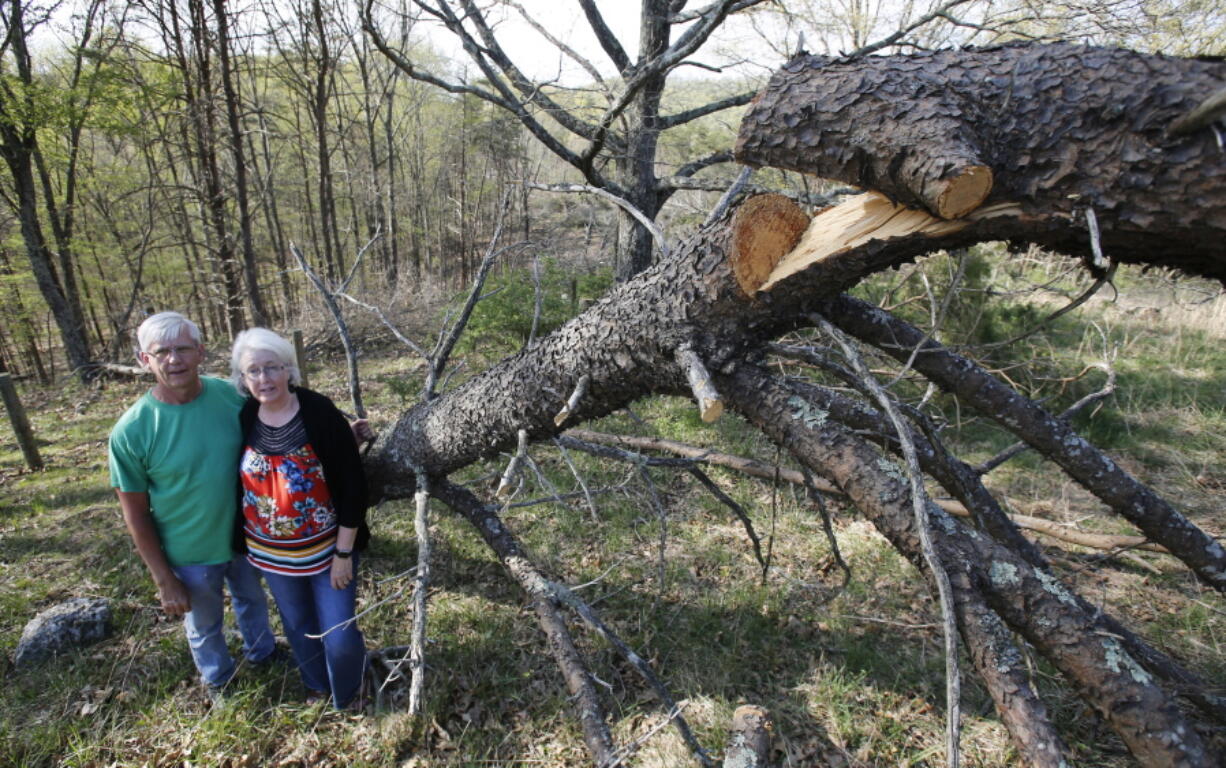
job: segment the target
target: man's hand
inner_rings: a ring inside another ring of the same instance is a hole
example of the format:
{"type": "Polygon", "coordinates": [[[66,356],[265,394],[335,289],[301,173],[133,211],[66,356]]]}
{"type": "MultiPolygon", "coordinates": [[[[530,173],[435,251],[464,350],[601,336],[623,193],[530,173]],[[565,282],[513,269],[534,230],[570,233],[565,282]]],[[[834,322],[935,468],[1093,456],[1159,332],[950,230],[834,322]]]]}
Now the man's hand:
{"type": "Polygon", "coordinates": [[[165,580],[156,584],[160,603],[164,612],[171,617],[178,617],[182,616],[191,610],[190,597],[187,590],[179,579],[172,574],[165,580]]]}
{"type": "Polygon", "coordinates": [[[142,492],[127,492],[116,489],[125,522],[138,553],[146,565],[157,589],[162,609],[172,617],[182,616],[191,610],[190,599],[187,589],[174,573],[163,552],[156,528],[151,517],[148,493],[142,492]]]}

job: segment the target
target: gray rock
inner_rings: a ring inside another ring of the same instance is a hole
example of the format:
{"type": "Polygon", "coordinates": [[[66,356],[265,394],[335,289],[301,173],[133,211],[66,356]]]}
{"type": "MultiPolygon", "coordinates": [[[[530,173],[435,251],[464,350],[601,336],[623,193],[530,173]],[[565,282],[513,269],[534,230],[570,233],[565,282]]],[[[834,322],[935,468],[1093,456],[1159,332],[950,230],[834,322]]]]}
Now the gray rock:
{"type": "Polygon", "coordinates": [[[25,626],[15,654],[15,666],[19,668],[45,660],[58,654],[70,651],[103,640],[112,634],[111,622],[112,614],[109,601],[102,598],[88,598],[78,597],[57,605],[40,613],[25,626]]]}

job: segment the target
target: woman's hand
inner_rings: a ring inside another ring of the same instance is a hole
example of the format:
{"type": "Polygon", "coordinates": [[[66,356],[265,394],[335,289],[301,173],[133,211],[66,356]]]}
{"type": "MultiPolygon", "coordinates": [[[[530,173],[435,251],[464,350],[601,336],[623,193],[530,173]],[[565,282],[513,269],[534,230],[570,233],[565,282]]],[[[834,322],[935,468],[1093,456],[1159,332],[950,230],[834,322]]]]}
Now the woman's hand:
{"type": "Polygon", "coordinates": [[[359,447],[366,443],[374,440],[376,435],[368,420],[364,419],[358,419],[349,424],[355,440],[359,447]]]}
{"type": "Polygon", "coordinates": [[[338,591],[347,588],[353,579],[353,562],[352,557],[348,558],[341,558],[333,556],[330,571],[330,576],[331,586],[338,591]]]}

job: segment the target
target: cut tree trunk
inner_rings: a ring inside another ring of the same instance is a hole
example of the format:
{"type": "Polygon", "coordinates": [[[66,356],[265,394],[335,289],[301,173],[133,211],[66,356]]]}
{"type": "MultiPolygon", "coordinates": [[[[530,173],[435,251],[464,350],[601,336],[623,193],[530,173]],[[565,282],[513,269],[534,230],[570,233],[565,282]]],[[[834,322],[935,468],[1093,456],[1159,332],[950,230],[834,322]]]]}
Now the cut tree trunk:
{"type": "MultiPolygon", "coordinates": [[[[1101,244],[1114,259],[1144,260],[1217,277],[1226,219],[1226,173],[1210,137],[1193,135],[1172,143],[1156,133],[1193,104],[1215,70],[1201,63],[1060,45],[1024,46],[857,62],[861,72],[828,89],[813,83],[847,65],[803,59],[788,66],[746,121],[741,151],[750,159],[795,167],[807,151],[814,170],[833,157],[857,183],[871,184],[900,200],[933,205],[940,216],[904,208],[877,195],[863,195],[812,219],[779,195],[755,198],[693,234],[659,263],[614,288],[595,305],[549,336],[450,390],[405,412],[366,461],[376,497],[407,496],[417,470],[438,478],[515,446],[519,432],[540,440],[652,394],[692,396],[687,372],[701,366],[724,403],[845,493],[896,548],[925,572],[906,479],[848,423],[862,418],[811,386],[774,377],[759,365],[766,343],[784,332],[814,323],[812,312],[866,276],[937,250],[1008,236],[1089,254],[1087,206],[1102,229],[1101,244]],[[853,114],[861,102],[900,106],[899,119],[865,111],[859,122],[873,127],[874,144],[830,131],[809,120],[803,100],[836,99],[853,114]],[[1086,116],[1084,103],[1116,88],[1111,79],[1135,71],[1144,82],[1117,97],[1125,112],[1086,116]],[[976,207],[987,171],[992,187],[976,207]],[[919,136],[944,138],[920,147],[919,136]],[[921,131],[926,116],[942,118],[921,131]],[[941,157],[912,159],[924,150],[941,157]]],[[[1060,583],[1030,551],[1005,515],[994,515],[991,539],[930,505],[937,556],[949,573],[959,630],[1020,751],[1029,765],[1059,765],[1065,749],[1032,689],[1006,626],[1048,659],[1145,765],[1213,766],[1221,763],[1163,686],[1164,680],[1195,680],[1060,583]],[[1171,664],[1159,679],[1144,665],[1171,664]]],[[[935,445],[924,469],[980,515],[989,505],[981,484],[935,445]]],[[[580,719],[595,761],[606,759],[610,745],[590,706],[581,705],[580,719]]],[[[1176,537],[1163,543],[1208,582],[1216,566],[1183,549],[1202,539],[1176,537]]],[[[580,666],[563,663],[570,691],[591,691],[580,666]]],[[[1157,525],[1190,526],[1172,510],[1157,508],[1157,525]]],[[[520,580],[530,602],[541,607],[530,585],[520,580]]],[[[547,628],[556,652],[559,634],[547,628]]]]}
{"type": "Polygon", "coordinates": [[[982,205],[1015,205],[1018,213],[971,224],[979,239],[1031,242],[1076,256],[1093,253],[1087,211],[1093,211],[1105,256],[1123,262],[1161,265],[1221,280],[1226,277],[1226,158],[1210,126],[1174,137],[1167,128],[1226,86],[1226,69],[1221,62],[1148,55],[1118,49],[1025,43],[971,50],[934,52],[844,60],[803,54],[776,73],[742,122],[736,148],[737,159],[749,165],[788,168],[878,191],[902,205],[920,207],[942,218],[958,218],[982,205]]]}

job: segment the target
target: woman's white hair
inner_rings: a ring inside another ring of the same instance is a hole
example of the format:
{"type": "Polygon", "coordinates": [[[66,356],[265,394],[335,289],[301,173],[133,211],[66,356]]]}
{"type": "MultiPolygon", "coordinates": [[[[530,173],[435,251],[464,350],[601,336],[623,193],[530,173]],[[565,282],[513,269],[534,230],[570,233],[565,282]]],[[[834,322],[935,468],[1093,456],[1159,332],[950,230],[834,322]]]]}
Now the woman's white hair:
{"type": "Polygon", "coordinates": [[[165,343],[177,338],[186,329],[193,341],[197,344],[201,344],[201,334],[197,325],[180,313],[172,311],[165,311],[150,316],[143,321],[137,330],[138,358],[140,352],[150,352],[152,346],[158,343],[165,343]]]}
{"type": "Polygon", "coordinates": [[[255,327],[240,332],[234,340],[231,355],[231,381],[241,394],[250,394],[245,384],[241,362],[243,355],[249,351],[262,351],[272,353],[282,364],[286,365],[290,373],[290,384],[297,386],[301,384],[301,377],[294,348],[291,342],[267,328],[255,327]]]}

